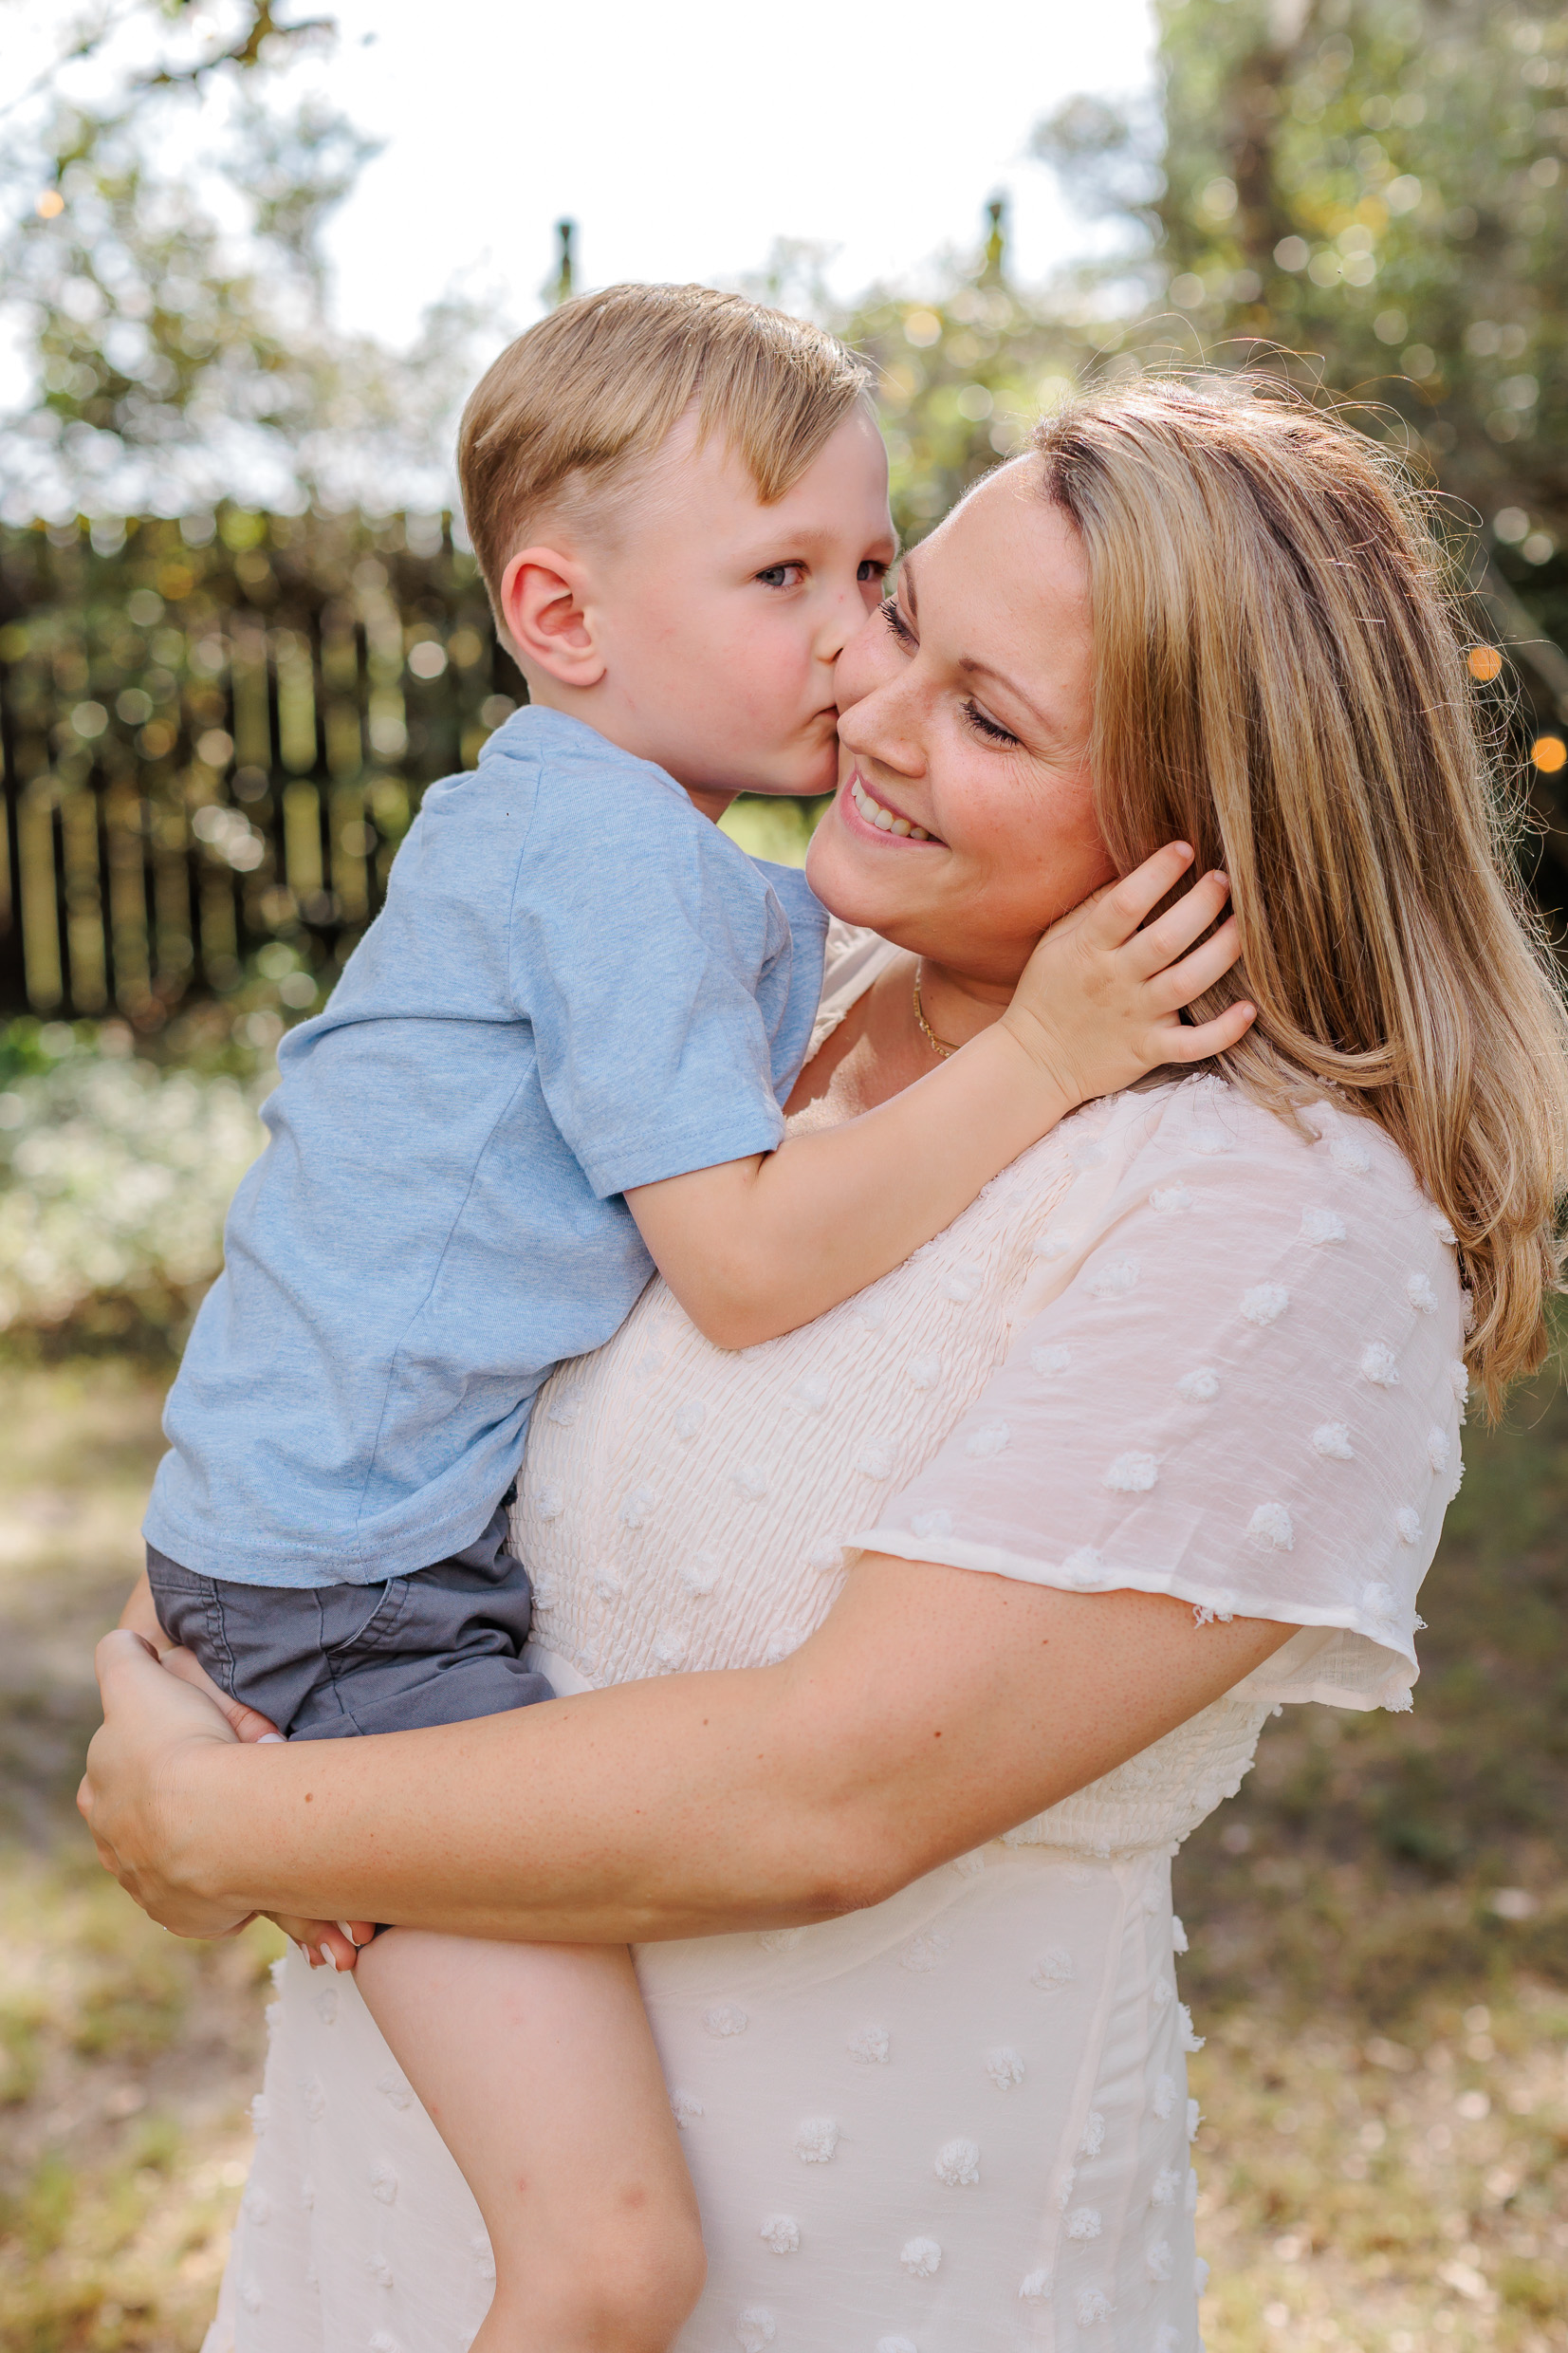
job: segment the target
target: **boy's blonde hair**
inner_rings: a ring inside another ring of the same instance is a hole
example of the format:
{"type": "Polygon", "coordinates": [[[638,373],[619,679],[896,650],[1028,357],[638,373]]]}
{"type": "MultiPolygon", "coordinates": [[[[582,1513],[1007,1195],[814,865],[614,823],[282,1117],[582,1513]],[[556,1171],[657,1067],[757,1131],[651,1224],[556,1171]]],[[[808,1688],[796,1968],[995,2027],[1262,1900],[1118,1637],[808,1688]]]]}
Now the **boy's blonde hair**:
{"type": "Polygon", "coordinates": [[[1095,773],[1098,817],[1116,866],[1125,873],[1172,837],[1195,845],[1194,873],[1222,864],[1232,879],[1244,959],[1193,1011],[1206,1018],[1244,994],[1258,1005],[1258,1022],[1222,1062],[1247,1094],[1286,1115],[1324,1092],[1377,1120],[1398,1144],[1457,1242],[1475,1313],[1467,1354],[1490,1405],[1545,1353],[1544,1296],[1560,1285],[1559,1207],[1568,1179],[1568,1027],[1553,960],[1512,871],[1510,817],[1465,658],[1465,637],[1424,504],[1372,440],[1267,381],[1153,381],[1088,395],[1039,427],[1033,439],[1049,495],[1074,519],[1087,558],[1097,652],[1095,773]]]}
{"type": "Polygon", "coordinates": [[[869,371],[827,331],[743,297],[702,287],[624,284],[568,301],[510,343],[488,371],[467,403],[458,435],[458,464],[467,526],[493,604],[506,565],[540,523],[559,519],[603,529],[612,492],[656,452],[682,415],[696,402],[699,435],[723,434],[747,467],[763,504],[772,504],[793,486],[844,418],[867,397],[869,371]]]}

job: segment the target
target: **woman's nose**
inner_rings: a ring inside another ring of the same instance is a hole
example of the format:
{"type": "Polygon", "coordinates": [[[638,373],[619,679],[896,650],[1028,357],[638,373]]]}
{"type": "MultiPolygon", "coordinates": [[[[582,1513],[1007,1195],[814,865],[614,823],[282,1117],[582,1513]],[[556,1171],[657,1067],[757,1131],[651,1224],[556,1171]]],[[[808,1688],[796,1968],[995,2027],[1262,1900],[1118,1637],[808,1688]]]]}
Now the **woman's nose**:
{"type": "Polygon", "coordinates": [[[895,678],[866,692],[840,710],[839,728],[839,740],[852,752],[882,768],[910,778],[924,774],[926,764],[912,699],[902,689],[903,680],[895,678]]]}

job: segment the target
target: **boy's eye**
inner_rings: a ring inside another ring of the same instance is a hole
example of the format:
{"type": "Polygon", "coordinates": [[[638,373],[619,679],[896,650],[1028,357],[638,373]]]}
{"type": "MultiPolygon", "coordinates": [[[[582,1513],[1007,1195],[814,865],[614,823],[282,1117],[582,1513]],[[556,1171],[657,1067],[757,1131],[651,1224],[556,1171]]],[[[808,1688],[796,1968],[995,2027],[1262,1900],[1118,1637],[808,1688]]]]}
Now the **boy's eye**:
{"type": "Polygon", "coordinates": [[[861,562],[858,568],[858,579],[860,583],[878,582],[886,578],[890,566],[884,559],[866,559],[861,562]]]}
{"type": "Polygon", "coordinates": [[[798,584],[804,575],[805,565],[798,561],[774,565],[759,571],[755,576],[758,584],[771,587],[790,587],[798,584]]]}

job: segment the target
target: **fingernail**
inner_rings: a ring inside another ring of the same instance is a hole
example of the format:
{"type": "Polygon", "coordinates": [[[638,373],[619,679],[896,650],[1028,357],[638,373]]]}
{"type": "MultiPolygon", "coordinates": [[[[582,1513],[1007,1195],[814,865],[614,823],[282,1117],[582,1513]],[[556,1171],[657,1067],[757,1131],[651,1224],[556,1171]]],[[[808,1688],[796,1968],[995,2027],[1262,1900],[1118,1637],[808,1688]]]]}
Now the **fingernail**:
{"type": "Polygon", "coordinates": [[[356,1951],[360,1950],[358,1941],[352,1933],[350,1926],[347,1922],[340,1920],[335,1923],[347,1943],[356,1951]]]}
{"type": "Polygon", "coordinates": [[[323,1948],[323,1955],[328,1965],[335,1973],[340,1971],[341,1966],[335,1951],[330,1948],[323,1948]]]}
{"type": "Polygon", "coordinates": [[[285,1737],[274,1732],[259,1736],[254,1745],[286,1745],[285,1737]]]}

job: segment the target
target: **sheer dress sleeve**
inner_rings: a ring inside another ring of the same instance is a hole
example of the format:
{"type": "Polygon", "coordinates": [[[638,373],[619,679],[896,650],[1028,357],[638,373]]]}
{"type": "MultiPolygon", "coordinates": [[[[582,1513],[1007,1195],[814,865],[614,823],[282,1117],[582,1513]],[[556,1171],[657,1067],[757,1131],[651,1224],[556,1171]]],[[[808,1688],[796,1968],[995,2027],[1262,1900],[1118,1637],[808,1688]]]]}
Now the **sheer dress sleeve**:
{"type": "Polygon", "coordinates": [[[1035,1248],[1042,1274],[1023,1302],[1005,1361],[939,1452],[855,1542],[865,1548],[1084,1592],[1134,1588],[1186,1599],[1201,1621],[1250,1615],[1301,1629],[1240,1688],[1255,1699],[1322,1700],[1355,1708],[1407,1707],[1415,1673],[1416,1597],[1460,1474],[1465,1308],[1451,1233],[1381,1129],[1319,1103],[1304,1113],[1305,1135],[1210,1078],[1098,1106],[1073,1121],[1074,1184],[1035,1248]]]}

